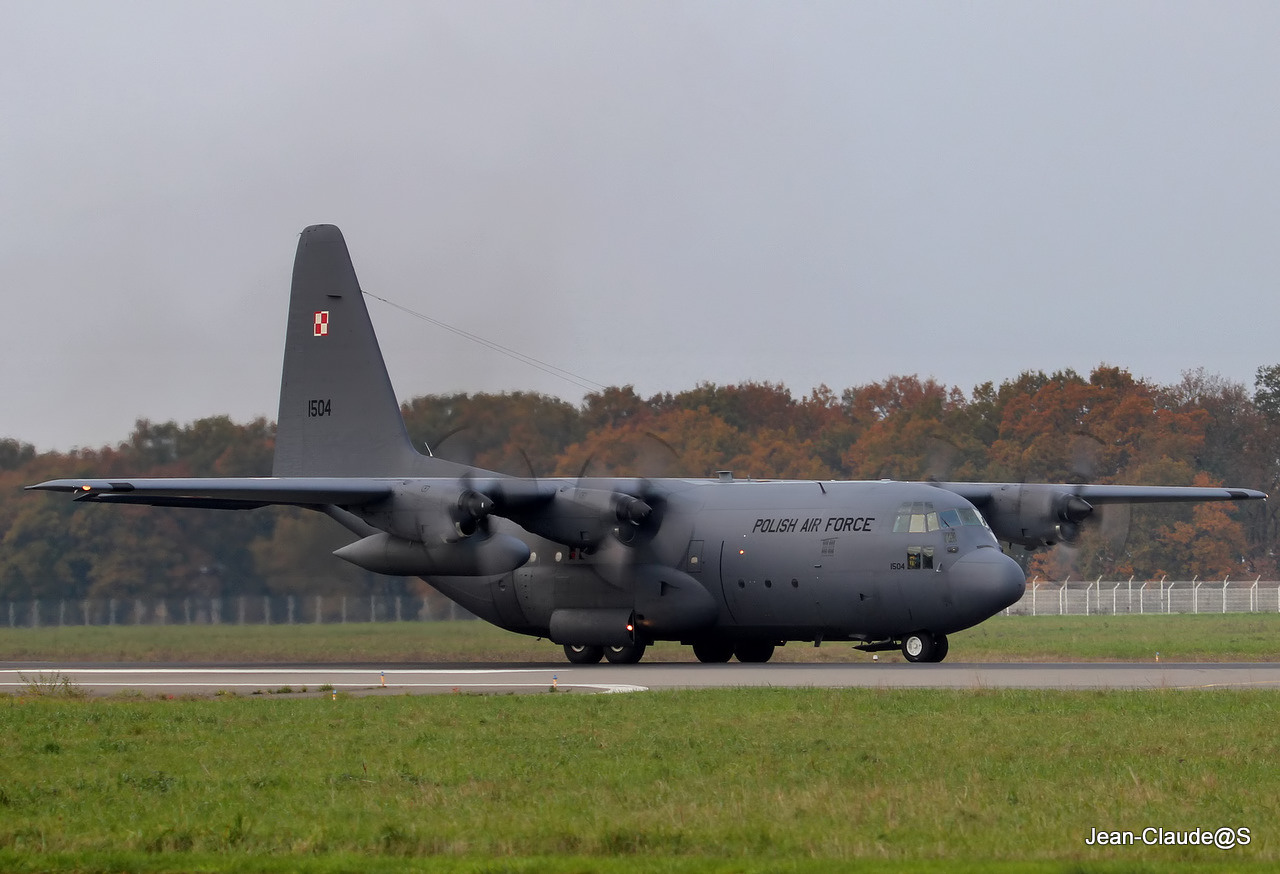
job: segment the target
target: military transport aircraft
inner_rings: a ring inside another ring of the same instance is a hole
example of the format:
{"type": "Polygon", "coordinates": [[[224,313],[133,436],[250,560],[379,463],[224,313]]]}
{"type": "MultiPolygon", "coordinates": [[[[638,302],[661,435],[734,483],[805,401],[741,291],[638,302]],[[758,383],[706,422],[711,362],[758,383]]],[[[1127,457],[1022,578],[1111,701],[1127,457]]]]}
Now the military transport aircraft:
{"type": "Polygon", "coordinates": [[[993,483],[794,481],[743,481],[726,472],[713,479],[582,478],[569,480],[510,477],[419,453],[409,439],[343,236],[335,226],[317,225],[302,231],[294,264],[272,476],[263,478],[137,478],[52,480],[28,488],[71,493],[81,502],[226,509],[292,504],[328,514],[358,537],[334,555],[375,573],[418,576],[476,615],[503,628],[556,641],[574,663],[635,663],[655,640],[681,641],[703,662],[765,662],[787,641],[848,641],[867,651],[898,649],[911,662],[940,662],[948,652],[948,635],[978,624],[1021,598],[1025,574],[998,541],[1035,547],[1073,540],[1098,504],[1178,501],[1239,501],[1267,497],[1247,489],[993,483]]]}

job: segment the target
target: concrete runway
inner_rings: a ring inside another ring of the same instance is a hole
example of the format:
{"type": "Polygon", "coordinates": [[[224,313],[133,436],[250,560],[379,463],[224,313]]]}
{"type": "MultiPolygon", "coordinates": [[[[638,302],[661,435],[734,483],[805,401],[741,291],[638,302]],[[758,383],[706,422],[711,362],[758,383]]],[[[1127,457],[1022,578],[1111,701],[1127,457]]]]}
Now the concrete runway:
{"type": "Polygon", "coordinates": [[[497,693],[545,692],[550,689],[587,693],[636,692],[647,690],[738,687],[909,688],[991,689],[996,688],[1083,689],[1280,688],[1280,663],[1187,663],[901,664],[721,664],[656,663],[635,665],[432,665],[383,667],[364,665],[302,666],[69,665],[0,662],[0,692],[19,692],[33,684],[67,681],[93,694],[112,694],[129,690],[149,695],[212,694],[220,690],[238,694],[273,693],[287,687],[293,692],[319,693],[322,686],[356,694],[497,693]]]}

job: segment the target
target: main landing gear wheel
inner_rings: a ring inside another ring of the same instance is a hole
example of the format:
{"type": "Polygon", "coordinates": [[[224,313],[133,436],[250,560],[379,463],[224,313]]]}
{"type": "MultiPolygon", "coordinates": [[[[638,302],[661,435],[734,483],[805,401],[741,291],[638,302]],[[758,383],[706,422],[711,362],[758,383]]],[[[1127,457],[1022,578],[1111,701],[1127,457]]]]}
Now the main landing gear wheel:
{"type": "Polygon", "coordinates": [[[764,663],[769,661],[775,650],[775,644],[767,641],[741,641],[736,644],[734,651],[739,663],[764,663]]]}
{"type": "Polygon", "coordinates": [[[604,655],[611,664],[636,664],[642,659],[647,647],[644,643],[638,643],[631,645],[605,647],[604,655]]]}
{"type": "Polygon", "coordinates": [[[734,656],[734,646],[731,641],[713,640],[694,643],[692,649],[699,662],[706,663],[726,663],[734,656]]]}
{"type": "Polygon", "coordinates": [[[563,647],[566,658],[573,664],[595,664],[600,662],[604,655],[604,648],[599,646],[575,645],[567,644],[563,647]]]}
{"type": "Polygon", "coordinates": [[[934,663],[941,662],[948,652],[949,646],[946,635],[922,631],[911,634],[902,640],[902,652],[907,661],[915,663],[934,663]]]}

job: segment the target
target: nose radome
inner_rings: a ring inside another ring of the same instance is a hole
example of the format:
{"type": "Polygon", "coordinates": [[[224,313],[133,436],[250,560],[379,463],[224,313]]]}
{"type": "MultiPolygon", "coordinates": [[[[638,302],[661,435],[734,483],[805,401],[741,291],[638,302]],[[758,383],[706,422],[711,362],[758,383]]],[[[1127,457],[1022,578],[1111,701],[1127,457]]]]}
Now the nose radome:
{"type": "Polygon", "coordinates": [[[981,612],[988,616],[992,615],[1017,602],[1025,593],[1026,579],[1023,570],[1014,560],[995,548],[979,548],[965,555],[953,564],[950,570],[954,592],[962,599],[965,606],[975,612],[981,612]]]}

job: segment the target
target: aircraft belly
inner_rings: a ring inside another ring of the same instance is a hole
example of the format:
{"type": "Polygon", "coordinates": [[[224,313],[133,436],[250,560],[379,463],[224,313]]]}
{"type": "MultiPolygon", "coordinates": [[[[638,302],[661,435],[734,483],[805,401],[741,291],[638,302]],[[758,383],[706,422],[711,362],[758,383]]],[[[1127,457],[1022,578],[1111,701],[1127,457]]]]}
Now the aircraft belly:
{"type": "Polygon", "coordinates": [[[512,574],[501,577],[423,577],[423,579],[443,594],[481,619],[504,628],[523,628],[527,622],[516,598],[516,590],[512,574]]]}
{"type": "Polygon", "coordinates": [[[530,623],[541,627],[548,626],[555,606],[554,599],[554,589],[547,585],[539,585],[535,570],[527,565],[514,572],[515,587],[518,601],[522,611],[530,623]]]}
{"type": "Polygon", "coordinates": [[[524,627],[528,625],[528,621],[521,607],[518,596],[513,574],[508,574],[503,577],[492,581],[490,585],[493,602],[501,620],[498,624],[510,628],[524,627]]]}

